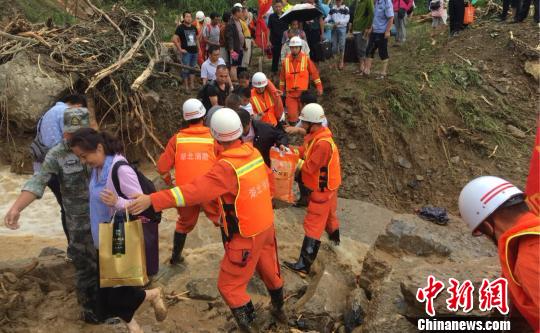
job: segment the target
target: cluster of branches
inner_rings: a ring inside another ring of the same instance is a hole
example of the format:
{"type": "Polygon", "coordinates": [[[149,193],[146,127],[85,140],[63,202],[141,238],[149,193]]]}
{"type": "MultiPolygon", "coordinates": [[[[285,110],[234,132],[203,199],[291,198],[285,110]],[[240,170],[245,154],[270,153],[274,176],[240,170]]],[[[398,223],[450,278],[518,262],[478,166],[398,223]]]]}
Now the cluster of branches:
{"type": "MultiPolygon", "coordinates": [[[[156,27],[153,18],[145,14],[131,12],[120,6],[115,6],[107,13],[98,8],[89,0],[85,0],[95,13],[90,19],[67,27],[56,27],[50,21],[44,24],[32,25],[20,18],[16,18],[0,31],[0,64],[10,60],[17,53],[26,52],[36,59],[40,71],[47,75],[43,69],[46,67],[61,75],[78,79],[78,87],[94,99],[96,114],[96,119],[100,125],[105,121],[117,124],[116,134],[123,138],[125,144],[141,145],[150,159],[152,158],[146,146],[148,140],[157,147],[164,148],[155,134],[150,112],[146,111],[143,102],[143,85],[153,73],[155,64],[159,61],[159,43],[156,37],[156,27]]],[[[168,80],[177,79],[171,75],[160,75],[168,80]]]]}

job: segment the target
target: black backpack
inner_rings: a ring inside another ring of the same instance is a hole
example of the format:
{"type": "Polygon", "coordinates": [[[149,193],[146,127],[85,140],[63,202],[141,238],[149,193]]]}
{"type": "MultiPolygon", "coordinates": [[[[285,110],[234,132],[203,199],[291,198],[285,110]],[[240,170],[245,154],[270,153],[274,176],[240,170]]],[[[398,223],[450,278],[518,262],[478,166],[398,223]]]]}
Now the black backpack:
{"type": "Polygon", "coordinates": [[[43,115],[42,115],[37,124],[37,128],[36,135],[34,139],[30,145],[30,152],[35,162],[37,162],[42,163],[44,160],[47,153],[50,149],[50,148],[44,145],[41,140],[41,124],[43,119],[43,115]]]}
{"type": "MultiPolygon", "coordinates": [[[[122,193],[120,188],[120,184],[118,174],[118,170],[120,166],[126,165],[132,168],[135,172],[137,176],[139,183],[144,194],[150,194],[156,192],[155,184],[149,179],[134,166],[125,161],[121,160],[114,164],[111,173],[113,184],[118,195],[125,199],[131,199],[122,193]]],[[[146,217],[151,221],[157,223],[161,222],[161,212],[156,212],[152,206],[151,206],[139,215],[146,217]]]]}

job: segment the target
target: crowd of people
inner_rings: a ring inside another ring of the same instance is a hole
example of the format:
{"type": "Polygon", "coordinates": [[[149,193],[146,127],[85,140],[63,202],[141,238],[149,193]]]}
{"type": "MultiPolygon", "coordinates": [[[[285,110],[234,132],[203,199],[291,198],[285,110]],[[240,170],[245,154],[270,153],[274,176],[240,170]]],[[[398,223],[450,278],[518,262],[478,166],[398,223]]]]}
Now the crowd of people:
{"type": "MultiPolygon", "coordinates": [[[[299,155],[296,179],[301,192],[295,207],[306,207],[303,241],[297,261],[284,262],[284,267],[304,276],[308,275],[316,259],[324,232],[333,246],[340,245],[340,226],[337,214],[338,191],[342,181],[339,149],[333,138],[325,110],[317,101],[324,91],[317,65],[325,53],[321,46],[326,28],[330,27],[336,70],[342,70],[346,35],[354,30],[359,63],[358,75],[371,75],[372,61],[377,50],[382,61],[382,71],[375,77],[385,79],[388,67],[388,40],[395,22],[398,44],[406,42],[405,21],[414,6],[413,0],[357,0],[352,10],[339,0],[323,15],[308,22],[292,21],[286,24],[278,18],[292,5],[283,0],[274,0],[272,12],[267,17],[269,30],[268,47],[272,54],[271,76],[261,72],[249,73],[255,19],[244,3],[238,3],[221,16],[213,12],[206,21],[203,12],[183,12],[183,22],[177,27],[173,40],[184,67],[185,89],[194,95],[182,102],[183,126],[171,136],[155,167],[170,189],[144,194],[139,173],[125,160],[122,144],[110,134],[90,128],[85,96],[73,95],[65,97],[44,114],[39,123],[36,138],[32,144],[35,174],[23,187],[20,195],[5,216],[5,225],[16,230],[21,212],[50,188],[56,196],[62,212],[62,222],[68,243],[67,259],[76,267],[77,295],[85,322],[101,323],[120,318],[126,323],[129,332],[142,332],[133,316],[145,300],[152,305],[157,321],[165,320],[167,313],[162,290],[131,287],[99,288],[99,225],[127,212],[154,228],[144,228],[145,237],[155,237],[157,223],[142,214],[150,208],[156,212],[175,207],[178,214],[169,264],[177,266],[183,262],[182,253],[188,234],[196,227],[201,210],[215,226],[223,241],[224,256],[218,273],[218,288],[241,330],[257,333],[255,308],[247,291],[248,283],[256,271],[267,287],[271,300],[271,313],[278,322],[287,323],[287,317],[274,222],[273,195],[275,188],[270,155],[271,149],[299,155]],[[290,145],[290,136],[303,136],[302,146],[290,145]],[[198,89],[195,68],[200,65],[202,87],[198,89]]],[[[516,243],[516,237],[540,232],[540,219],[528,211],[522,192],[506,181],[489,177],[476,180],[465,187],[459,200],[462,217],[475,234],[485,234],[506,249],[500,259],[513,264],[503,269],[503,275],[511,278],[509,291],[514,296],[518,311],[538,330],[539,270],[528,263],[539,258],[532,250],[538,244],[538,236],[516,243]],[[510,241],[520,256],[508,255],[510,241]]],[[[306,2],[319,6],[314,0],[306,2]]]]}

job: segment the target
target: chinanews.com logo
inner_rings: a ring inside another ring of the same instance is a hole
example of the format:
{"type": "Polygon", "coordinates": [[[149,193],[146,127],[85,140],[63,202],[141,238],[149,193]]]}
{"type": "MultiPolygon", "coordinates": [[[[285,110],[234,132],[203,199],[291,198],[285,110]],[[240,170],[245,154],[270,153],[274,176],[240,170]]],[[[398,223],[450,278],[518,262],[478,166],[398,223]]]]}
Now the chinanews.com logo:
{"type": "Polygon", "coordinates": [[[509,314],[508,295],[508,281],[504,278],[498,278],[492,281],[484,278],[476,294],[474,284],[469,280],[465,280],[463,283],[453,278],[448,279],[448,288],[443,281],[438,280],[431,274],[427,279],[427,285],[423,288],[418,288],[416,295],[417,302],[425,303],[425,308],[426,318],[419,318],[417,321],[417,328],[421,331],[464,331],[468,332],[481,331],[510,331],[511,322],[507,320],[492,320],[487,317],[487,313],[496,310],[503,316],[509,314]],[[478,303],[478,309],[482,312],[486,312],[486,317],[442,317],[436,318],[436,314],[434,301],[445,290],[447,295],[446,302],[446,309],[454,314],[460,311],[468,313],[475,309],[475,300],[477,295],[478,303]]]}

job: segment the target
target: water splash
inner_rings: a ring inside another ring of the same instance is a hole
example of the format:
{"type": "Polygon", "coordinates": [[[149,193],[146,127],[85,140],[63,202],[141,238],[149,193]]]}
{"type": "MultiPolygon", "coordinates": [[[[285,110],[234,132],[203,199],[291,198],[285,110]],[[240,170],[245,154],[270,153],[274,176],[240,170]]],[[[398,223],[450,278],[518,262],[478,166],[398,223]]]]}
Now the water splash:
{"type": "Polygon", "coordinates": [[[0,169],[0,208],[0,236],[25,236],[29,235],[54,238],[59,237],[64,237],[60,216],[60,209],[52,192],[47,188],[42,199],[34,202],[22,212],[19,222],[21,226],[18,230],[11,230],[5,227],[3,220],[6,213],[18,196],[23,185],[32,176],[26,175],[18,175],[11,173],[8,166],[2,165],[0,169]]]}

